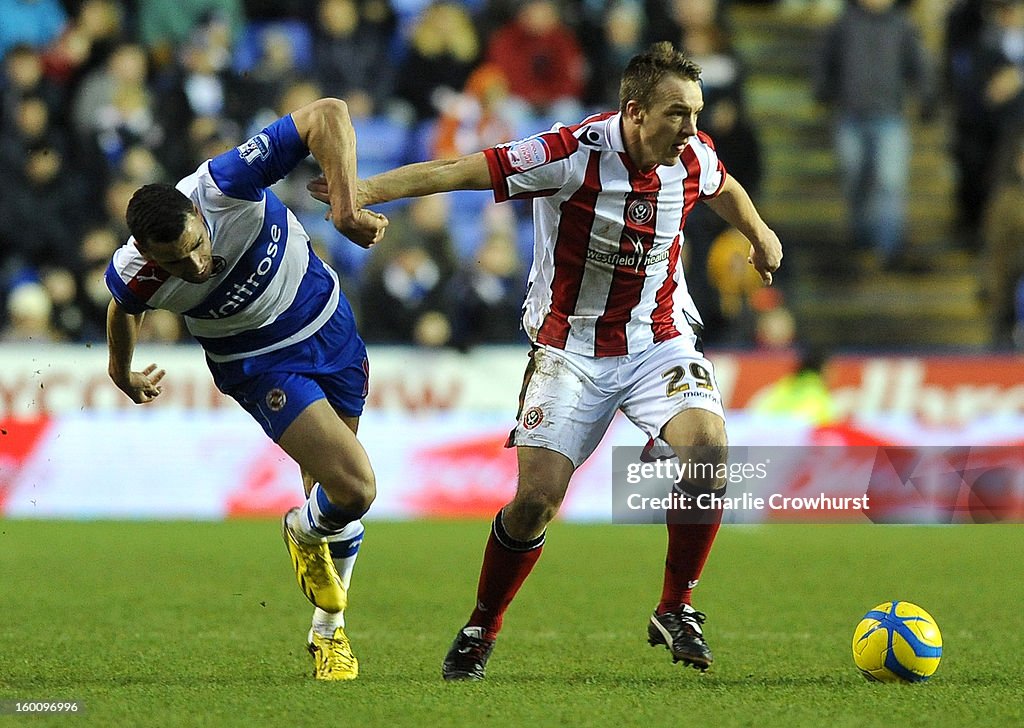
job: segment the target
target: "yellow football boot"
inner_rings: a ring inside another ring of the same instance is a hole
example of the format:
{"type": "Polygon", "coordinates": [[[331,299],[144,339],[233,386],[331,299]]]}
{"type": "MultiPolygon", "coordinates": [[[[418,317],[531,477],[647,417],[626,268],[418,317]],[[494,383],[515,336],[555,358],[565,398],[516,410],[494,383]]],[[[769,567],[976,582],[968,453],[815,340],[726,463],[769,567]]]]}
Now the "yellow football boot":
{"type": "Polygon", "coordinates": [[[312,631],[308,645],[308,650],[315,660],[314,677],[318,680],[332,681],[353,680],[358,676],[358,662],[352,651],[350,643],[342,627],[337,627],[333,637],[327,638],[312,631]]]}
{"type": "Polygon", "coordinates": [[[305,544],[297,539],[288,524],[289,516],[298,512],[299,508],[293,508],[286,513],[282,521],[282,534],[293,563],[298,583],[303,592],[312,604],[328,612],[335,613],[343,611],[347,604],[347,595],[330,555],[328,544],[324,542],[313,544],[305,544]]]}

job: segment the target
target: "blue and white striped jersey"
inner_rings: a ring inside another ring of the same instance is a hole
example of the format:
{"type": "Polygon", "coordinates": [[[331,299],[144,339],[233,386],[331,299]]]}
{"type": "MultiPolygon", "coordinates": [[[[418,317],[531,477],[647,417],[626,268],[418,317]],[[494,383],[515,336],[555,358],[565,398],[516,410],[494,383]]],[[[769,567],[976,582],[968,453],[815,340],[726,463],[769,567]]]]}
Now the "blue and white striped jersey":
{"type": "Polygon", "coordinates": [[[309,154],[290,116],[284,116],[241,145],[202,164],[176,186],[197,205],[210,235],[215,275],[200,285],[173,277],[141,255],[133,238],[115,252],[106,273],[106,283],[116,301],[128,312],[139,313],[149,309],[166,309],[183,315],[187,328],[215,363],[233,361],[280,349],[310,337],[337,311],[341,294],[336,273],[313,252],[308,236],[293,214],[267,187],[281,179],[309,154]]]}

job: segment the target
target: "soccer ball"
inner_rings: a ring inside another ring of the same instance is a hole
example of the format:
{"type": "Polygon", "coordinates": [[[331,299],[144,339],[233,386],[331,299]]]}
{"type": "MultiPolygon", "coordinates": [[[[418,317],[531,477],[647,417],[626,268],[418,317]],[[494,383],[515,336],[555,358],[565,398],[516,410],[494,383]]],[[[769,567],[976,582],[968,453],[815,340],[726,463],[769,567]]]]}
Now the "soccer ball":
{"type": "Polygon", "coordinates": [[[936,670],[942,654],[942,641],[939,629],[934,619],[921,607],[907,601],[891,601],[880,604],[866,613],[854,631],[852,646],[854,663],[869,680],[890,683],[912,683],[927,680],[936,670]]]}

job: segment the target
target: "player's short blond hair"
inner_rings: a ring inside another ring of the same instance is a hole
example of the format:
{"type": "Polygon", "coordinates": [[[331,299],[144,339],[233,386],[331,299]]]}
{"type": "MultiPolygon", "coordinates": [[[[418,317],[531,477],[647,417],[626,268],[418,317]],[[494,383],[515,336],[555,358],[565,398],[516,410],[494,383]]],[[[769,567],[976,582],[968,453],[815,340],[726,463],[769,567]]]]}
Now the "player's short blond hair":
{"type": "Polygon", "coordinates": [[[702,68],[675,48],[671,42],[665,41],[653,44],[645,51],[631,58],[622,75],[619,94],[621,111],[625,111],[626,105],[630,100],[636,100],[643,108],[649,108],[653,101],[655,89],[666,75],[675,75],[681,78],[699,82],[702,68]]]}

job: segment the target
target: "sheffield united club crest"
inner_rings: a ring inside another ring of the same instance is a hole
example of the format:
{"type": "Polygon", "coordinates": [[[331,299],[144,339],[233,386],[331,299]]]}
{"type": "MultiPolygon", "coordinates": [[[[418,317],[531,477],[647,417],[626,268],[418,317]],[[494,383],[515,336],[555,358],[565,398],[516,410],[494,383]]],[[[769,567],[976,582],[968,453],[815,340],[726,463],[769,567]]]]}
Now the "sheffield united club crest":
{"type": "Polygon", "coordinates": [[[652,219],[654,215],[654,205],[652,201],[645,199],[636,199],[629,203],[627,207],[626,214],[628,221],[633,224],[639,226],[647,225],[652,219]]]}

